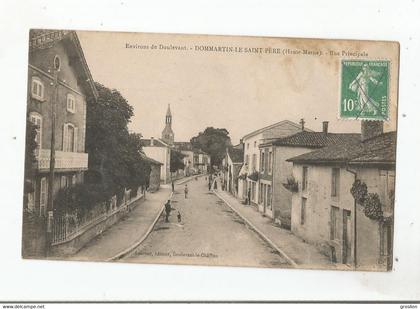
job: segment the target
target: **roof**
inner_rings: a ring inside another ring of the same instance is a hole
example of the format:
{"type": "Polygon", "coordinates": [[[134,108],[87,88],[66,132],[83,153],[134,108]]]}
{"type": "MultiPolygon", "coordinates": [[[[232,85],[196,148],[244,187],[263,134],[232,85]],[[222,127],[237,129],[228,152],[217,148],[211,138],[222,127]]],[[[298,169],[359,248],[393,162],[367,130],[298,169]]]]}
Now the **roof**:
{"type": "MultiPolygon", "coordinates": [[[[287,124],[297,128],[297,129],[301,129],[301,125],[300,125],[289,120],[283,120],[281,121],[268,126],[258,129],[247,134],[243,136],[243,139],[246,139],[250,137],[271,129],[282,125],[286,125],[287,124]]],[[[310,130],[305,128],[305,130],[312,131],[310,130]]]]}
{"type": "Polygon", "coordinates": [[[79,80],[83,81],[82,86],[87,88],[91,92],[94,99],[98,99],[98,93],[96,88],[90,71],[88,66],[79,40],[76,32],[74,31],[67,30],[35,29],[31,29],[29,36],[29,46],[30,52],[50,48],[60,41],[68,42],[75,48],[71,49],[67,49],[68,54],[73,50],[73,54],[69,57],[77,57],[81,61],[75,61],[74,65],[79,67],[85,76],[79,80]]]}
{"type": "Polygon", "coordinates": [[[159,139],[155,138],[154,139],[154,145],[152,146],[151,143],[151,139],[141,139],[141,145],[144,147],[169,147],[170,146],[163,141],[159,139]]]}
{"type": "Polygon", "coordinates": [[[164,164],[147,156],[142,152],[140,152],[141,157],[147,161],[152,164],[158,165],[162,165],[164,164]]]}
{"type": "Polygon", "coordinates": [[[167,113],[166,111],[166,116],[173,116],[171,115],[170,104],[168,104],[167,113]]]}
{"type": "Polygon", "coordinates": [[[174,146],[179,150],[184,151],[193,151],[193,148],[190,142],[174,142],[174,146]]]}
{"type": "Polygon", "coordinates": [[[233,163],[243,163],[243,159],[244,153],[242,149],[237,149],[232,147],[228,149],[228,154],[231,159],[233,163]]]}
{"type": "Polygon", "coordinates": [[[328,146],[320,149],[291,158],[287,160],[296,163],[304,163],[323,164],[334,163],[365,164],[389,164],[394,165],[396,160],[396,131],[388,132],[364,141],[355,141],[350,139],[340,144],[328,146]]]}
{"type": "Polygon", "coordinates": [[[283,138],[273,140],[267,143],[265,143],[259,146],[260,148],[271,145],[278,146],[302,147],[313,148],[319,148],[331,145],[344,143],[353,141],[358,142],[361,138],[361,134],[355,133],[334,133],[314,132],[302,131],[293,135],[283,138]]]}

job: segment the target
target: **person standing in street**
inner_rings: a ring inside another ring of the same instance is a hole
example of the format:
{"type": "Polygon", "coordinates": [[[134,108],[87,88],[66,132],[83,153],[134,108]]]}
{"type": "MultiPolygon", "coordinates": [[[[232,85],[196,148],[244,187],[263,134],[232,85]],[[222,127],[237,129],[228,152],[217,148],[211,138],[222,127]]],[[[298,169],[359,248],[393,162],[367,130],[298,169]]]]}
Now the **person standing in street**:
{"type": "Polygon", "coordinates": [[[187,184],[185,184],[184,193],[185,194],[185,198],[187,198],[188,194],[188,188],[187,184]]]}
{"type": "Polygon", "coordinates": [[[169,218],[172,207],[171,206],[170,200],[167,200],[166,204],[165,205],[165,214],[166,212],[165,222],[169,222],[169,218]]]}
{"type": "Polygon", "coordinates": [[[174,192],[174,186],[175,188],[174,182],[173,180],[171,184],[172,186],[172,192],[174,192]]]}

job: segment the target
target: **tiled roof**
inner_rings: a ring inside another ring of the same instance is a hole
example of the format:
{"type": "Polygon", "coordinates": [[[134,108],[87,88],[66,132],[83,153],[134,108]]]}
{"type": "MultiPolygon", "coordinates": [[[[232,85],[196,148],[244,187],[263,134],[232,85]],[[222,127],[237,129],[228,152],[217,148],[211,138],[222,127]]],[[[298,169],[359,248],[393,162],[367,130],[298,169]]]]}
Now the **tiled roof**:
{"type": "Polygon", "coordinates": [[[191,151],[193,150],[192,146],[190,142],[174,142],[175,149],[176,147],[178,150],[191,151]]]}
{"type": "Polygon", "coordinates": [[[360,141],[349,140],[343,143],[329,146],[288,159],[287,161],[298,163],[312,163],[317,164],[334,163],[365,164],[395,164],[396,156],[396,131],[392,132],[389,132],[373,138],[364,141],[360,141]]]}
{"type": "Polygon", "coordinates": [[[300,147],[319,148],[331,145],[350,142],[353,141],[360,141],[361,134],[353,133],[334,133],[314,132],[302,131],[293,135],[283,138],[274,140],[268,143],[277,146],[291,146],[300,147]]]}
{"type": "Polygon", "coordinates": [[[151,139],[141,139],[141,145],[144,147],[168,147],[168,145],[159,139],[154,138],[154,144],[155,145],[151,146],[151,139]]]}
{"type": "Polygon", "coordinates": [[[164,164],[160,162],[149,157],[144,154],[145,153],[140,152],[141,157],[152,164],[158,165],[162,165],[164,164]]]}
{"type": "Polygon", "coordinates": [[[228,149],[228,153],[233,163],[243,163],[243,159],[244,153],[242,149],[230,148],[228,149]]]}

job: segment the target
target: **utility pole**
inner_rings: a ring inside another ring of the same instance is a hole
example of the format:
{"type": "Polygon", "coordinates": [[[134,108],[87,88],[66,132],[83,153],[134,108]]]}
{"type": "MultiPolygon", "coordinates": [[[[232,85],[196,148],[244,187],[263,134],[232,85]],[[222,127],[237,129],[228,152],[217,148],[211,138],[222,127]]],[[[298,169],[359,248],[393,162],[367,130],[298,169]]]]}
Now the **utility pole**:
{"type": "Polygon", "coordinates": [[[48,190],[47,217],[46,249],[48,257],[50,252],[52,240],[53,216],[53,211],[54,207],[53,202],[54,182],[55,158],[55,140],[56,112],[56,108],[58,93],[58,73],[60,69],[60,63],[56,63],[56,59],[54,59],[53,67],[54,79],[54,90],[51,102],[51,134],[50,157],[49,175],[48,190]]]}

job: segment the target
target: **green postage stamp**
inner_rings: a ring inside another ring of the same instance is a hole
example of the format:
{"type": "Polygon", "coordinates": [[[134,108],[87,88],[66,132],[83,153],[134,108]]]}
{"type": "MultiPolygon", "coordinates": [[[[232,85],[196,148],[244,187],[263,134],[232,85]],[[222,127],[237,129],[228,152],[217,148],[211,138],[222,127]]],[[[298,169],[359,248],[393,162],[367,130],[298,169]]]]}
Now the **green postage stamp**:
{"type": "Polygon", "coordinates": [[[341,67],[341,91],[339,113],[340,119],[360,119],[383,120],[388,120],[389,116],[389,71],[390,65],[389,61],[383,60],[342,60],[341,67]]]}

